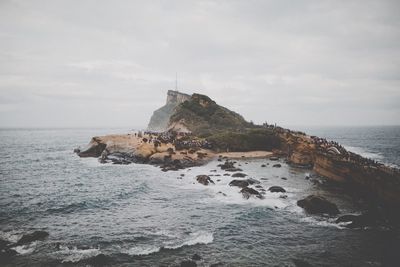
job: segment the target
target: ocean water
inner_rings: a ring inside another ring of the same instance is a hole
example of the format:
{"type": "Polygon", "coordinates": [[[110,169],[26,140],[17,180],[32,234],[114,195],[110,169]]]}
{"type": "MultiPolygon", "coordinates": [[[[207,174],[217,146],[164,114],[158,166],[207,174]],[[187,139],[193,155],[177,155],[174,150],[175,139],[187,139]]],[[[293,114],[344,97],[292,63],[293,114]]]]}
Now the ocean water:
{"type": "MultiPolygon", "coordinates": [[[[197,262],[197,266],[210,266],[218,263],[222,266],[295,266],[296,260],[304,261],[313,266],[398,266],[400,239],[399,228],[349,229],[334,223],[335,218],[307,215],[296,205],[296,201],[310,194],[319,193],[337,204],[342,213],[361,213],[362,207],[338,187],[307,170],[290,167],[281,159],[282,168],[272,168],[273,162],[266,159],[238,160],[244,173],[260,181],[263,188],[277,185],[285,188],[287,198],[282,198],[282,193],[266,193],[265,199],[243,199],[238,188],[227,186],[232,179],[216,166],[219,162],[214,161],[204,166],[166,173],[153,166],[136,164],[126,165],[99,164],[94,158],[79,158],[72,152],[74,148],[86,145],[92,136],[114,133],[125,133],[130,129],[1,129],[0,136],[2,143],[0,162],[0,239],[15,243],[23,234],[38,230],[48,231],[48,239],[13,248],[18,253],[9,263],[0,262],[0,266],[84,266],[97,255],[105,254],[109,266],[175,266],[197,254],[202,258],[197,262]],[[216,185],[204,186],[195,182],[195,175],[210,174],[216,185]],[[308,180],[304,178],[309,175],[314,178],[308,180]],[[261,164],[270,164],[263,169],[261,164]]],[[[399,165],[400,127],[382,129],[307,129],[309,133],[316,134],[338,141],[349,147],[388,163],[399,165]]]]}

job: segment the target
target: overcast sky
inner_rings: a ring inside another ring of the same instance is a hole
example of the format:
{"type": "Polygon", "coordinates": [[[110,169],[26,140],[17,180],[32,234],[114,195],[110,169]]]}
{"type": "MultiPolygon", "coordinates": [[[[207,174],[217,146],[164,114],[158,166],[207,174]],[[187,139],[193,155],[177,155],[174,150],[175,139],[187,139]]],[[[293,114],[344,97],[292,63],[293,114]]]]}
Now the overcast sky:
{"type": "Polygon", "coordinates": [[[146,126],[153,111],[165,103],[167,89],[175,89],[175,72],[178,72],[179,90],[188,93],[196,92],[208,95],[218,103],[240,113],[247,119],[259,123],[266,121],[286,125],[400,125],[400,1],[260,1],[85,1],[81,0],[71,1],[16,1],[0,0],[0,127],[107,127],[124,126],[131,127],[146,126]]]}

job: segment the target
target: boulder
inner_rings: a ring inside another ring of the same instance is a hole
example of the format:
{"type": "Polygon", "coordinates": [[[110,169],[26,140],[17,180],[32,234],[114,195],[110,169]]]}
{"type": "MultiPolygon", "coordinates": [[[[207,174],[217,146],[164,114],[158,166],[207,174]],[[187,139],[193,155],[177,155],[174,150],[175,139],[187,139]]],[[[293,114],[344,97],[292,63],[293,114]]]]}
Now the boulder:
{"type": "Polygon", "coordinates": [[[285,193],[286,191],[285,189],[279,186],[272,186],[268,188],[268,192],[269,191],[273,193],[278,193],[276,192],[281,193],[285,193]]]}
{"type": "Polygon", "coordinates": [[[229,184],[229,186],[235,186],[243,188],[248,186],[249,185],[248,181],[244,180],[232,180],[229,184]]]}
{"type": "Polygon", "coordinates": [[[262,164],[261,167],[266,167],[266,164],[262,164]]]}
{"type": "Polygon", "coordinates": [[[226,161],[222,164],[219,164],[218,167],[219,167],[223,170],[234,168],[235,168],[234,164],[235,163],[230,161],[226,161]]]}
{"type": "Polygon", "coordinates": [[[247,176],[247,174],[242,173],[238,172],[238,173],[231,174],[233,175],[231,176],[236,178],[237,177],[242,178],[247,176]]]}
{"type": "Polygon", "coordinates": [[[260,181],[257,180],[253,178],[249,178],[248,180],[247,178],[247,181],[250,185],[255,184],[260,184],[260,181]]]}
{"type": "Polygon", "coordinates": [[[297,205],[301,207],[307,212],[311,214],[324,214],[335,215],[339,213],[340,213],[336,205],[335,204],[330,202],[323,197],[314,195],[310,195],[304,199],[297,201],[297,205]]]}
{"type": "Polygon", "coordinates": [[[279,168],[283,165],[280,164],[275,164],[271,167],[279,168]]]}
{"type": "Polygon", "coordinates": [[[263,196],[256,190],[252,188],[247,187],[243,187],[245,188],[242,188],[240,192],[242,193],[243,197],[243,198],[248,199],[253,195],[254,196],[259,198],[263,198],[263,196]]]}
{"type": "Polygon", "coordinates": [[[198,175],[197,177],[196,175],[196,180],[200,183],[207,186],[210,183],[214,184],[214,183],[209,176],[205,175],[198,175]]]}
{"type": "Polygon", "coordinates": [[[49,233],[45,231],[35,231],[35,232],[28,234],[23,235],[16,244],[17,246],[22,245],[33,242],[33,241],[42,240],[48,237],[49,235],[49,233]]]}

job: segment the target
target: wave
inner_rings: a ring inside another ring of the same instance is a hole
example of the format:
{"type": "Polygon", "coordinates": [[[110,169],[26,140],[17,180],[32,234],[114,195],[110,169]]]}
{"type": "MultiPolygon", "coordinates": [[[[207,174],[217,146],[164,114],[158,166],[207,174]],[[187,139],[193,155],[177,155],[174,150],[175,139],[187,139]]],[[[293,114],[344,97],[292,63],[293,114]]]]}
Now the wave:
{"type": "Polygon", "coordinates": [[[190,233],[188,237],[178,242],[174,241],[164,243],[163,246],[155,246],[147,245],[132,247],[123,252],[127,253],[126,254],[138,256],[147,255],[151,254],[156,253],[162,250],[172,250],[180,248],[186,246],[191,246],[199,244],[208,244],[213,242],[214,238],[213,233],[202,231],[190,233]]]}
{"type": "Polygon", "coordinates": [[[36,247],[38,242],[35,241],[27,245],[23,245],[10,248],[15,251],[19,254],[22,255],[29,254],[35,251],[36,247]]]}
{"type": "Polygon", "coordinates": [[[361,155],[363,157],[377,160],[381,160],[385,157],[380,153],[368,151],[364,148],[360,147],[348,146],[344,146],[346,149],[354,153],[361,155]]]}
{"type": "Polygon", "coordinates": [[[65,257],[62,261],[62,263],[71,262],[75,263],[80,261],[86,259],[99,255],[101,252],[99,248],[92,248],[80,249],[75,246],[73,247],[65,246],[61,245],[60,247],[60,251],[59,251],[55,253],[60,254],[65,257]]]}

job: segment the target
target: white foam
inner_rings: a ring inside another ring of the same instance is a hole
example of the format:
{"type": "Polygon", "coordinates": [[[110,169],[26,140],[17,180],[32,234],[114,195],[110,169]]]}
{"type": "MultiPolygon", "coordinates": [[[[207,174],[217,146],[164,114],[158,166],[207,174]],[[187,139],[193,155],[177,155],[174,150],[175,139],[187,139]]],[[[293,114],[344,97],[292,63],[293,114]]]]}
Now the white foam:
{"type": "Polygon", "coordinates": [[[338,224],[333,221],[333,219],[329,219],[323,218],[323,220],[318,220],[312,217],[303,217],[305,218],[301,218],[300,221],[305,222],[311,225],[311,226],[320,227],[331,227],[339,229],[348,229],[344,226],[347,224],[342,223],[338,224]]]}
{"type": "Polygon", "coordinates": [[[29,254],[35,251],[37,243],[38,242],[33,242],[27,245],[23,245],[14,247],[12,249],[18,253],[18,254],[22,255],[29,254]]]}
{"type": "Polygon", "coordinates": [[[178,244],[172,244],[163,246],[168,249],[176,249],[185,246],[190,246],[198,244],[208,244],[213,242],[213,233],[202,231],[198,231],[200,232],[191,233],[188,238],[184,241],[178,244]]]}
{"type": "Polygon", "coordinates": [[[77,262],[82,260],[85,259],[99,255],[101,253],[99,248],[79,249],[75,247],[70,248],[66,246],[61,246],[60,249],[61,249],[58,253],[62,254],[62,255],[66,256],[63,260],[62,262],[77,262]]]}
{"type": "Polygon", "coordinates": [[[133,255],[147,255],[158,252],[161,248],[160,247],[152,246],[139,246],[137,247],[133,247],[125,251],[126,254],[133,255]]]}
{"type": "Polygon", "coordinates": [[[346,149],[352,152],[360,155],[366,158],[368,158],[377,160],[381,160],[385,157],[382,154],[378,153],[371,152],[364,149],[365,148],[349,146],[344,146],[346,149]]]}
{"type": "Polygon", "coordinates": [[[0,231],[0,239],[2,239],[8,241],[12,243],[16,243],[22,236],[23,235],[15,231],[8,231],[6,232],[0,231]]]}

